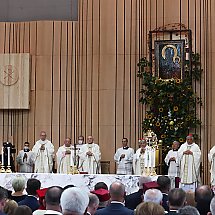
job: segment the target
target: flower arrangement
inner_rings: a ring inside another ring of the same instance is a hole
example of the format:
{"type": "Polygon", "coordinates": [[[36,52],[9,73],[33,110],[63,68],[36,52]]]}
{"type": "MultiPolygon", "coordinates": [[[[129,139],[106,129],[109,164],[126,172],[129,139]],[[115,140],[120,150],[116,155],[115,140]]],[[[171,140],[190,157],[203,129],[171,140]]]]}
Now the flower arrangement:
{"type": "Polygon", "coordinates": [[[144,131],[150,130],[154,131],[157,135],[158,139],[162,139],[164,145],[171,145],[174,140],[178,141],[182,143],[185,139],[190,130],[195,128],[201,123],[196,113],[196,106],[202,104],[201,100],[195,93],[192,87],[193,80],[197,81],[200,79],[202,71],[200,61],[200,55],[192,53],[192,67],[190,72],[190,61],[185,61],[185,74],[183,80],[179,79],[162,80],[155,77],[149,72],[149,68],[151,65],[147,59],[143,58],[139,61],[138,66],[139,67],[138,76],[142,81],[142,87],[140,91],[141,96],[139,101],[146,106],[146,116],[143,121],[142,126],[144,131]]]}

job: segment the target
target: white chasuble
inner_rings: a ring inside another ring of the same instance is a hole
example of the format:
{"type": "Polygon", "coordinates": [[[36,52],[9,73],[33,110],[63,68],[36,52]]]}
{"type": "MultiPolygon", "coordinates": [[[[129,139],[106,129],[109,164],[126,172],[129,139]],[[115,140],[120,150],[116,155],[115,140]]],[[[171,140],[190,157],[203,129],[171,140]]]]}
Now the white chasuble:
{"type": "Polygon", "coordinates": [[[132,165],[133,161],[134,151],[132,148],[126,147],[124,148],[122,147],[118,149],[117,150],[114,156],[114,159],[117,164],[117,174],[128,175],[132,175],[132,165]],[[123,158],[121,158],[122,153],[123,154],[125,154],[125,157],[123,158]]]}
{"type": "Polygon", "coordinates": [[[211,175],[211,185],[214,186],[215,184],[215,146],[213,146],[208,155],[209,162],[211,163],[211,167],[210,171],[211,175]]]}
{"type": "Polygon", "coordinates": [[[179,176],[179,171],[178,156],[178,149],[177,151],[171,150],[170,150],[166,156],[165,158],[165,162],[168,167],[168,176],[180,177],[179,176]],[[170,161],[171,157],[172,159],[174,156],[175,160],[174,161],[170,161]]]}
{"type": "Polygon", "coordinates": [[[100,148],[98,144],[93,143],[91,144],[85,144],[81,146],[79,153],[80,160],[79,161],[79,170],[85,172],[86,172],[89,174],[97,174],[101,173],[101,168],[100,164],[101,156],[100,148]],[[92,154],[92,156],[88,156],[86,153],[90,151],[92,154]]]}
{"type": "Polygon", "coordinates": [[[32,151],[26,152],[23,151],[25,150],[20,150],[16,158],[17,164],[19,164],[20,165],[19,172],[24,173],[31,173],[33,172],[34,158],[34,153],[32,151]],[[24,158],[25,153],[27,156],[27,158],[24,158]]]}
{"type": "Polygon", "coordinates": [[[67,147],[64,145],[60,147],[59,148],[56,154],[57,164],[57,172],[63,174],[69,174],[71,171],[70,167],[73,166],[74,166],[74,151],[72,147],[73,146],[67,147]],[[68,152],[67,151],[71,153],[69,154],[65,153],[68,152]]]}
{"type": "Polygon", "coordinates": [[[199,147],[197,144],[193,143],[189,145],[186,141],[184,144],[182,144],[178,151],[178,156],[180,167],[180,173],[181,183],[184,184],[192,184],[198,182],[200,179],[200,168],[201,156],[201,152],[199,147]],[[187,150],[189,150],[194,153],[191,155],[182,154],[187,150]]]}
{"type": "Polygon", "coordinates": [[[145,148],[145,152],[143,153],[141,153],[141,148],[137,149],[136,153],[134,154],[133,163],[134,174],[137,175],[144,175],[145,173],[145,168],[150,166],[148,165],[149,161],[149,155],[150,157],[149,149],[151,149],[151,147],[147,146],[145,148]]]}
{"type": "Polygon", "coordinates": [[[35,144],[32,150],[33,154],[34,152],[35,160],[35,170],[34,168],[35,173],[51,173],[52,171],[53,166],[54,152],[54,147],[52,143],[48,140],[42,141],[43,140],[38,140],[35,144]],[[45,149],[44,150],[40,150],[40,149],[42,145],[43,145],[45,149]]]}

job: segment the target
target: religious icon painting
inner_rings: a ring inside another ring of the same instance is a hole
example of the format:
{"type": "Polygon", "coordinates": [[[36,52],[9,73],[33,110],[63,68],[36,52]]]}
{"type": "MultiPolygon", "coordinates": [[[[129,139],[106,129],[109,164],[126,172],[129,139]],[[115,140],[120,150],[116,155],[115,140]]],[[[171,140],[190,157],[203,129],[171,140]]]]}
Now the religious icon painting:
{"type": "Polygon", "coordinates": [[[183,79],[184,75],[184,70],[185,50],[185,40],[156,40],[154,42],[155,72],[155,76],[161,79],[167,80],[172,79],[183,79]]]}

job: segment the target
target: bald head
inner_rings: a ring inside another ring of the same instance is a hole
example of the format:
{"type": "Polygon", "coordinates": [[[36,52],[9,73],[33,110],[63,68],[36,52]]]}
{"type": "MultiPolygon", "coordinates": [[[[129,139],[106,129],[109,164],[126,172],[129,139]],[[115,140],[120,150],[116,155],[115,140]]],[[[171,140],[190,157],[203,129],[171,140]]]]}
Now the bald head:
{"type": "Polygon", "coordinates": [[[203,185],[199,187],[195,190],[195,201],[201,203],[202,201],[206,201],[210,202],[213,197],[213,195],[212,191],[208,185],[203,185]]]}
{"type": "Polygon", "coordinates": [[[55,186],[48,188],[48,189],[46,193],[45,198],[46,205],[59,205],[60,203],[61,193],[62,195],[63,190],[62,188],[57,186],[55,186]]]}
{"type": "Polygon", "coordinates": [[[114,201],[119,201],[123,202],[124,200],[125,191],[125,187],[122,183],[118,182],[115,182],[111,184],[109,192],[110,192],[111,200],[114,201]]]}
{"type": "Polygon", "coordinates": [[[89,135],[87,138],[87,142],[88,144],[92,144],[94,140],[93,136],[89,135]]]}
{"type": "Polygon", "coordinates": [[[41,131],[40,134],[40,138],[43,142],[45,140],[47,136],[45,131],[41,131]]]}

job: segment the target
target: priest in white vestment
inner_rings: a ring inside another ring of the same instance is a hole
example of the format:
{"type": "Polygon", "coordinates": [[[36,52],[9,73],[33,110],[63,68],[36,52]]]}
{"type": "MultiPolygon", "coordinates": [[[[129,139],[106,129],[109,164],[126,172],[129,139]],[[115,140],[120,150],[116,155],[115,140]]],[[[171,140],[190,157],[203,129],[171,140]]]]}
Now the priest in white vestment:
{"type": "Polygon", "coordinates": [[[123,138],[122,141],[122,147],[118,149],[117,150],[114,156],[114,159],[117,164],[117,174],[124,175],[132,175],[133,158],[134,154],[134,150],[132,148],[128,147],[128,140],[127,138],[123,138]]]}
{"type": "Polygon", "coordinates": [[[24,173],[31,173],[33,172],[34,158],[34,154],[29,148],[29,142],[25,142],[24,145],[24,146],[23,150],[20,150],[16,158],[16,161],[19,166],[19,172],[24,173]]]}
{"type": "Polygon", "coordinates": [[[145,166],[146,168],[145,164],[147,163],[146,159],[147,161],[147,155],[146,150],[148,146],[147,147],[147,143],[145,139],[144,139],[140,141],[140,147],[136,152],[134,155],[133,160],[133,166],[134,174],[137,175],[145,175],[145,166]]]}
{"type": "Polygon", "coordinates": [[[70,138],[66,138],[64,142],[64,145],[60,147],[59,148],[56,154],[57,164],[57,173],[68,174],[71,172],[71,166],[74,166],[75,160],[74,154],[74,149],[72,145],[71,144],[71,140],[70,138]]]}
{"type": "Polygon", "coordinates": [[[42,131],[40,134],[40,140],[37,141],[34,146],[32,150],[34,154],[35,158],[35,165],[34,172],[37,173],[52,173],[54,154],[54,147],[52,143],[48,140],[46,138],[46,132],[42,131]]]}
{"type": "Polygon", "coordinates": [[[94,140],[92,136],[88,136],[87,141],[87,143],[82,146],[81,146],[79,154],[80,159],[79,170],[85,172],[86,172],[89,174],[97,174],[101,173],[101,165],[100,167],[101,154],[99,145],[94,143],[94,140]]]}
{"type": "Polygon", "coordinates": [[[75,143],[73,147],[74,149],[75,157],[74,155],[75,159],[76,157],[75,164],[79,169],[80,167],[80,158],[79,156],[81,147],[84,145],[84,136],[80,135],[79,137],[78,135],[78,139],[77,143],[75,143]]]}
{"type": "Polygon", "coordinates": [[[215,185],[215,146],[213,146],[210,151],[208,155],[209,162],[211,163],[211,167],[210,171],[211,175],[211,186],[214,187],[215,185]]]}
{"type": "Polygon", "coordinates": [[[178,151],[178,157],[180,165],[181,188],[185,190],[186,191],[190,190],[194,192],[200,181],[200,168],[201,156],[201,152],[199,146],[193,142],[193,137],[192,135],[188,135],[184,144],[182,144],[178,151]]]}
{"type": "Polygon", "coordinates": [[[174,141],[172,145],[172,149],[168,152],[165,158],[165,162],[168,167],[168,176],[172,176],[177,177],[179,176],[179,172],[178,155],[178,149],[180,145],[181,144],[177,141],[174,141]]]}

